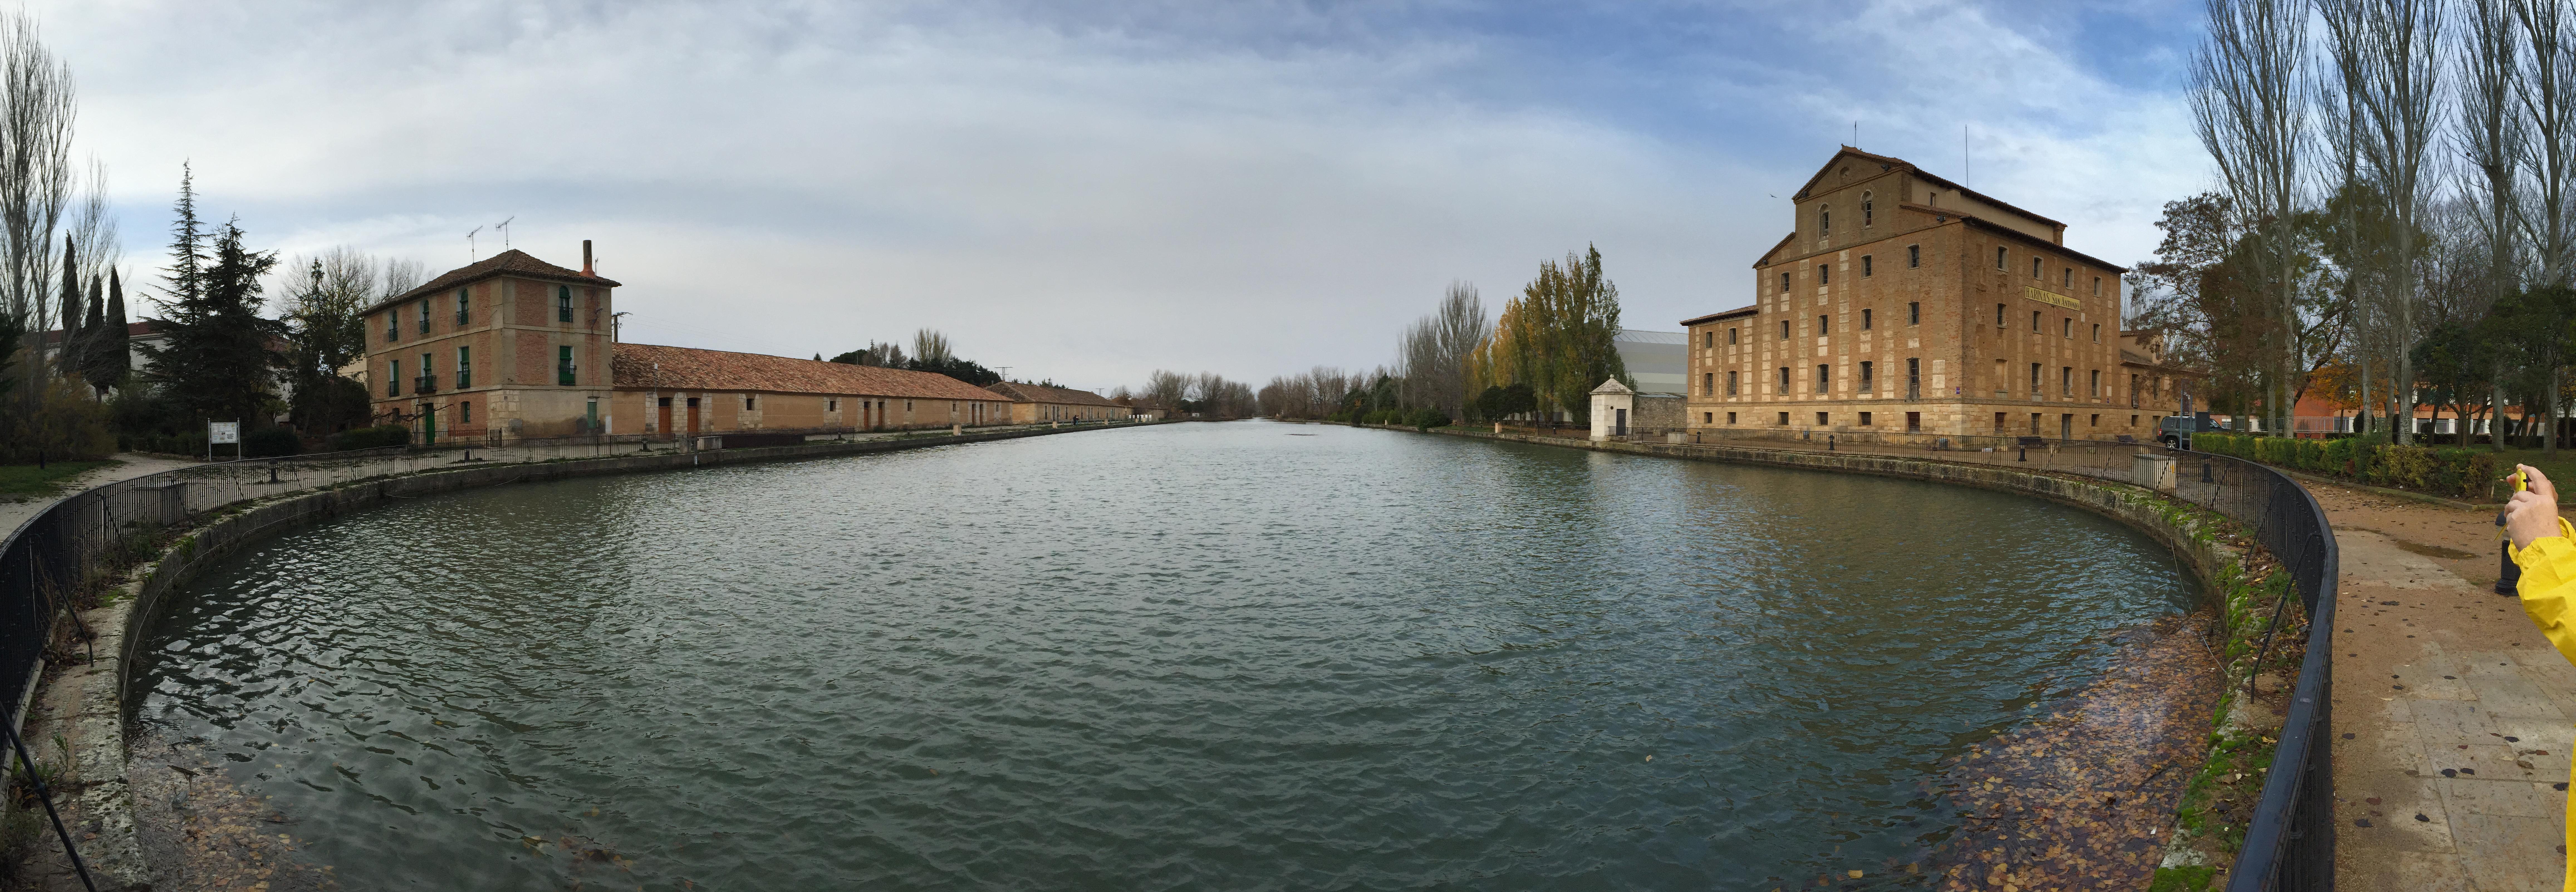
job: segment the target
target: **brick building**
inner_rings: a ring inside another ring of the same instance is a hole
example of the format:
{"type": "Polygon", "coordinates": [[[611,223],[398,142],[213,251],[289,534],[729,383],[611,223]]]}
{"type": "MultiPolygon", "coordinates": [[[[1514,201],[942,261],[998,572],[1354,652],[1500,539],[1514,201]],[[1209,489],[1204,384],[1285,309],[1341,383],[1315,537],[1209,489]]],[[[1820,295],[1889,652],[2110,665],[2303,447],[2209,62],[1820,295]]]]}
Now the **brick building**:
{"type": "Polygon", "coordinates": [[[665,346],[620,343],[613,349],[614,421],[609,433],[661,435],[760,430],[780,431],[863,430],[966,427],[1011,423],[1011,403],[1001,395],[941,374],[765,355],[665,346]]]}
{"type": "Polygon", "coordinates": [[[1691,370],[1686,422],[1695,430],[1774,430],[1876,434],[1987,435],[2150,439],[2160,417],[2175,413],[2182,370],[2165,364],[2159,335],[2120,330],[2123,268],[2065,246],[2065,225],[1925,173],[1908,162],[1844,147],[1793,195],[1793,231],[1753,263],[1753,305],[1687,320],[1691,370]]]}
{"type": "Polygon", "coordinates": [[[365,363],[376,421],[413,425],[424,440],[483,439],[494,430],[511,437],[559,436],[604,431],[610,393],[608,362],[611,291],[620,284],[594,274],[589,241],[583,242],[583,268],[575,272],[512,249],[445,274],[364,309],[369,345],[365,363]]]}
{"type": "Polygon", "coordinates": [[[1129,409],[1093,392],[1047,385],[1012,382],[999,382],[985,388],[1011,401],[1009,412],[1012,421],[1025,424],[1058,421],[1090,421],[1127,420],[1129,409]]]}

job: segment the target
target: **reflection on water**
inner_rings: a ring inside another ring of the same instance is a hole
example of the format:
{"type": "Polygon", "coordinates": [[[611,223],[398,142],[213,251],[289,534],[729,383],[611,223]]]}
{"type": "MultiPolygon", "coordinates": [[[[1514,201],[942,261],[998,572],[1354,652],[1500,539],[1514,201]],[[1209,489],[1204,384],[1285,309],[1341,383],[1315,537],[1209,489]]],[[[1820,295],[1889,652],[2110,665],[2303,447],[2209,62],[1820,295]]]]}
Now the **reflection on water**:
{"type": "Polygon", "coordinates": [[[1904,481],[1662,460],[1348,428],[1241,423],[1169,425],[801,463],[526,485],[402,503],[281,537],[211,573],[156,621],[142,673],[142,722],[230,758],[235,781],[303,821],[313,852],[352,888],[539,888],[581,878],[654,888],[1292,889],[1402,886],[1767,888],[1908,858],[1952,825],[1924,784],[1939,762],[2099,670],[2103,632],[2179,608],[2185,585],[2153,542],[2103,519],[2033,499],[1904,481]]]}

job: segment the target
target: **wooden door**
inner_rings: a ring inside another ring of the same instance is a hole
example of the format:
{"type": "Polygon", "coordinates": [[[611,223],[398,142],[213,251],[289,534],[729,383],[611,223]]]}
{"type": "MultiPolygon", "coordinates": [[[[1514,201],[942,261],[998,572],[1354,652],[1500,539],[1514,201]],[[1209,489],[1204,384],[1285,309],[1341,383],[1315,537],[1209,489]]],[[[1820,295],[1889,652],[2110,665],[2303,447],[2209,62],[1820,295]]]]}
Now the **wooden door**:
{"type": "Polygon", "coordinates": [[[688,398],[686,409],[687,432],[693,435],[701,431],[700,406],[700,398],[688,398]]]}
{"type": "Polygon", "coordinates": [[[672,425],[673,419],[673,411],[669,398],[662,398],[659,402],[657,432],[666,439],[675,435],[672,425]]]}

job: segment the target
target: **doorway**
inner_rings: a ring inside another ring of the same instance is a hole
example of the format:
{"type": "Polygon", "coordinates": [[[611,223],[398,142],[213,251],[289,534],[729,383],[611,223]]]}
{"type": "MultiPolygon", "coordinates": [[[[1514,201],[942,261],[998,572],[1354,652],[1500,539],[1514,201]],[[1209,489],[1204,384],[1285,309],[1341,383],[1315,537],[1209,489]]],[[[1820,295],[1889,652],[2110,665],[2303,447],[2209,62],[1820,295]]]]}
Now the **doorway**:
{"type": "Polygon", "coordinates": [[[672,398],[663,397],[658,399],[658,425],[656,429],[663,439],[667,439],[676,436],[672,425],[673,415],[672,398]]]}
{"type": "Polygon", "coordinates": [[[1628,409],[1615,409],[1614,436],[1626,436],[1628,409]]]}
{"type": "Polygon", "coordinates": [[[2073,414],[2061,414],[2061,424],[2060,437],[2061,441],[2071,441],[2072,425],[2073,414]]]}
{"type": "Polygon", "coordinates": [[[700,398],[686,398],[686,412],[687,432],[693,435],[699,432],[701,428],[700,409],[700,398]]]}

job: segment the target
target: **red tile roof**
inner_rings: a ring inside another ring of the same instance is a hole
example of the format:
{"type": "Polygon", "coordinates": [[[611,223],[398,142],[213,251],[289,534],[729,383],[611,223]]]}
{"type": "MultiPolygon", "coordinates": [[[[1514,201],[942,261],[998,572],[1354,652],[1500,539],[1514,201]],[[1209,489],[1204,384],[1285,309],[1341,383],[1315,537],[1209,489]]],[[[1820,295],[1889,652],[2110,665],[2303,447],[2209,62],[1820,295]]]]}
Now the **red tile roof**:
{"type": "Polygon", "coordinates": [[[1117,404],[1093,392],[1046,385],[1011,382],[998,382],[984,388],[1016,402],[1103,406],[1116,406],[1117,404]]]}
{"type": "Polygon", "coordinates": [[[621,343],[614,345],[612,364],[614,386],[621,389],[693,390],[727,392],[802,393],[972,401],[996,401],[995,393],[941,374],[765,355],[645,344],[621,343]]]}
{"type": "Polygon", "coordinates": [[[371,312],[384,306],[478,281],[504,275],[615,287],[621,283],[547,263],[519,250],[511,249],[481,261],[446,272],[415,288],[368,306],[362,313],[371,312]]]}

